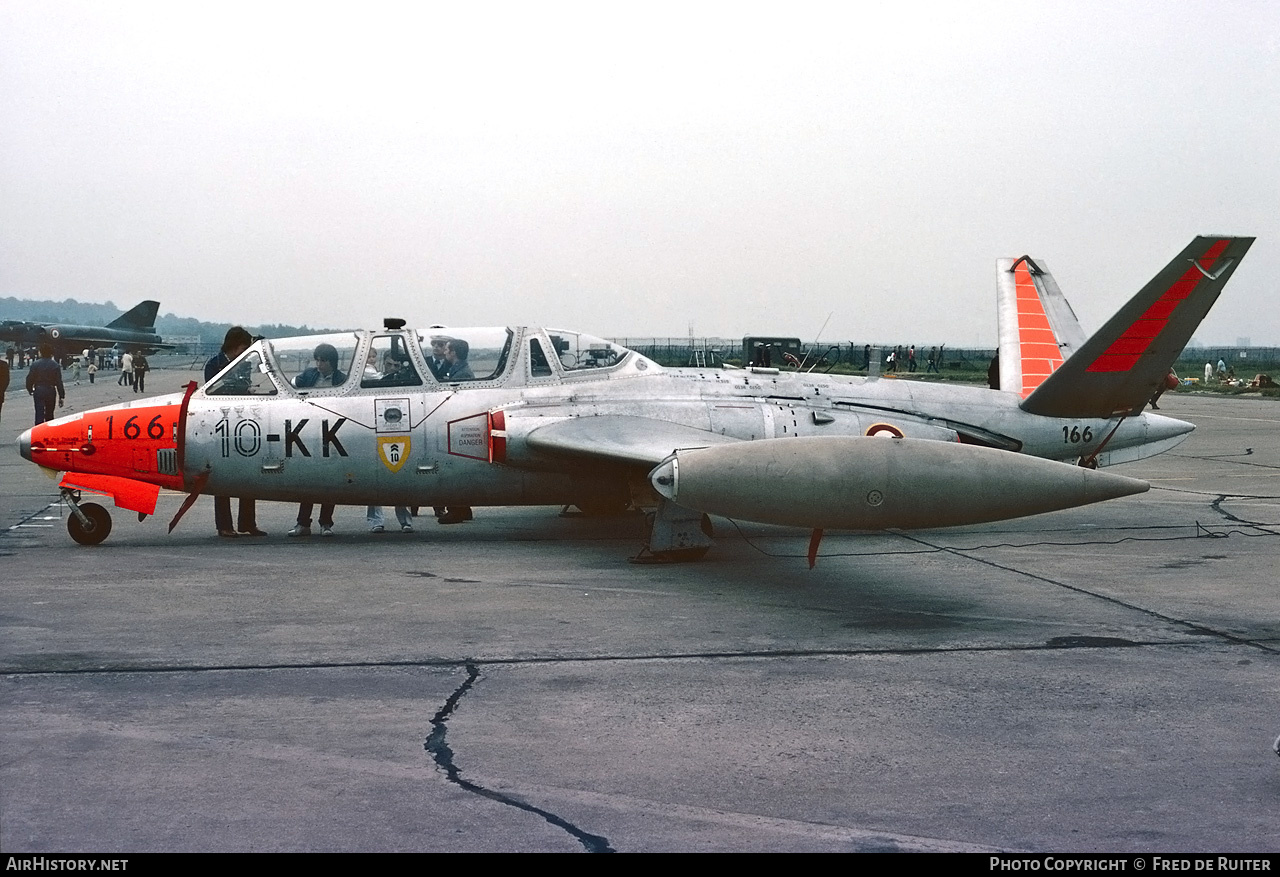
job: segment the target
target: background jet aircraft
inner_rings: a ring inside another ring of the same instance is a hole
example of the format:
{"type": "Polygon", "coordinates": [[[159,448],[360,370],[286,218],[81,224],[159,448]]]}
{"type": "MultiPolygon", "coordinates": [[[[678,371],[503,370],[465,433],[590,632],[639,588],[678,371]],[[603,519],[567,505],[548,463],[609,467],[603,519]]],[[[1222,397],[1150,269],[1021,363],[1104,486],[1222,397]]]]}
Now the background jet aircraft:
{"type": "Polygon", "coordinates": [[[1004,390],[782,371],[776,368],[665,369],[633,351],[582,333],[532,328],[448,328],[421,335],[392,320],[384,330],[258,341],[203,388],[65,417],[33,428],[19,438],[21,454],[44,467],[64,472],[60,485],[74,512],[67,522],[76,542],[99,543],[111,528],[105,508],[77,501],[78,489],[111,495],[117,506],[151,515],[161,487],[197,494],[203,492],[285,501],[421,506],[577,504],[584,509],[635,506],[651,510],[646,558],[695,560],[712,545],[704,526],[708,514],[812,529],[811,564],[823,529],[927,528],[985,522],[1057,510],[1146,491],[1147,483],[1095,468],[1163,452],[1184,438],[1194,425],[1142,410],[1254,239],[1214,236],[1196,238],[1098,332],[1085,341],[1048,271],[1027,257],[998,265],[1002,358],[1010,364],[1004,390]],[[444,363],[431,360],[432,348],[448,350],[444,363]]]}
{"type": "Polygon", "coordinates": [[[158,301],[144,301],[104,327],[86,326],[77,324],[6,321],[0,324],[0,342],[4,341],[33,346],[46,341],[53,345],[56,357],[77,353],[86,348],[117,345],[134,350],[140,349],[147,353],[170,348],[155,331],[154,326],[159,307],[158,301]]]}

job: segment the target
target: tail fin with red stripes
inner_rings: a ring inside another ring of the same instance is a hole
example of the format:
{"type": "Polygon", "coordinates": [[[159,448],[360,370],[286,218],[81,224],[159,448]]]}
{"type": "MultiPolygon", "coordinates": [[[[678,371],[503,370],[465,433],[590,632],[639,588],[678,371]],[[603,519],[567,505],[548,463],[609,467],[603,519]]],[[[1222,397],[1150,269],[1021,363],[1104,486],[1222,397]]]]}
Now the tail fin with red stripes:
{"type": "Polygon", "coordinates": [[[999,259],[997,265],[998,321],[999,331],[1000,389],[1020,394],[1024,400],[1084,342],[1084,334],[1073,311],[1044,263],[1038,263],[1027,255],[1016,259],[999,259]]]}
{"type": "MultiPolygon", "coordinates": [[[[1059,417],[1107,417],[1140,412],[1190,339],[1253,242],[1254,237],[1198,236],[1094,335],[1078,345],[1066,334],[1053,337],[1052,350],[1039,336],[1060,329],[1046,307],[1038,318],[1025,288],[1051,287],[1055,292],[1047,298],[1064,300],[1047,272],[1036,275],[1037,266],[1026,258],[1010,263],[1009,271],[1017,294],[1020,319],[1024,301],[1031,312],[1019,342],[1020,381],[1016,390],[1025,397],[1020,406],[1029,413],[1059,417]],[[1061,352],[1061,361],[1053,362],[1054,352],[1061,352]]],[[[1002,303],[1001,335],[1002,389],[1015,389],[1004,384],[1005,335],[1002,303]]]]}

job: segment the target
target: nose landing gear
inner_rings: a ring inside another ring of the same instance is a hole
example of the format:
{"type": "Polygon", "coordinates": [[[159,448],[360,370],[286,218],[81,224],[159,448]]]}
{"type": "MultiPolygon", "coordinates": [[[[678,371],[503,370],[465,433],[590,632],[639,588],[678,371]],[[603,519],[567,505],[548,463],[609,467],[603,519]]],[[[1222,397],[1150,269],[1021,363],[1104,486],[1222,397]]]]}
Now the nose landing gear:
{"type": "Polygon", "coordinates": [[[62,498],[68,505],[72,513],[68,520],[68,532],[72,539],[80,545],[95,545],[105,541],[112,528],[112,521],[108,510],[95,503],[82,503],[80,491],[64,488],[61,491],[62,498]]]}

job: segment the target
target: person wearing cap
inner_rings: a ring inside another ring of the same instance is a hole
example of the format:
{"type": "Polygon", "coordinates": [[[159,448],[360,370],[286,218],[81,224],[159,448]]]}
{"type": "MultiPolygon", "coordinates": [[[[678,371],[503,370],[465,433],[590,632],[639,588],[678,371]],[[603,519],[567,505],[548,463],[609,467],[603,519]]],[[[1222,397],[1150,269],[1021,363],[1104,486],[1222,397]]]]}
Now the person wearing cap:
{"type": "Polygon", "coordinates": [[[446,349],[449,339],[444,336],[433,336],[430,341],[431,353],[427,358],[427,364],[433,376],[438,380],[442,379],[448,368],[446,349]]]}

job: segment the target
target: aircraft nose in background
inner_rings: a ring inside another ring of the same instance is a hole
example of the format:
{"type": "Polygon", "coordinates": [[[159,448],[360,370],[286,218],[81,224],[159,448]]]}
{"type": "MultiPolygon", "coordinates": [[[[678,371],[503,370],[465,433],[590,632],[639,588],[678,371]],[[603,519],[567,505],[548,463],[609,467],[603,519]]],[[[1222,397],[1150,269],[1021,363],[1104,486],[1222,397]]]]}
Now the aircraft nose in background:
{"type": "Polygon", "coordinates": [[[21,456],[28,461],[32,461],[31,450],[31,436],[32,430],[28,429],[21,434],[17,440],[18,445],[21,456]]]}

